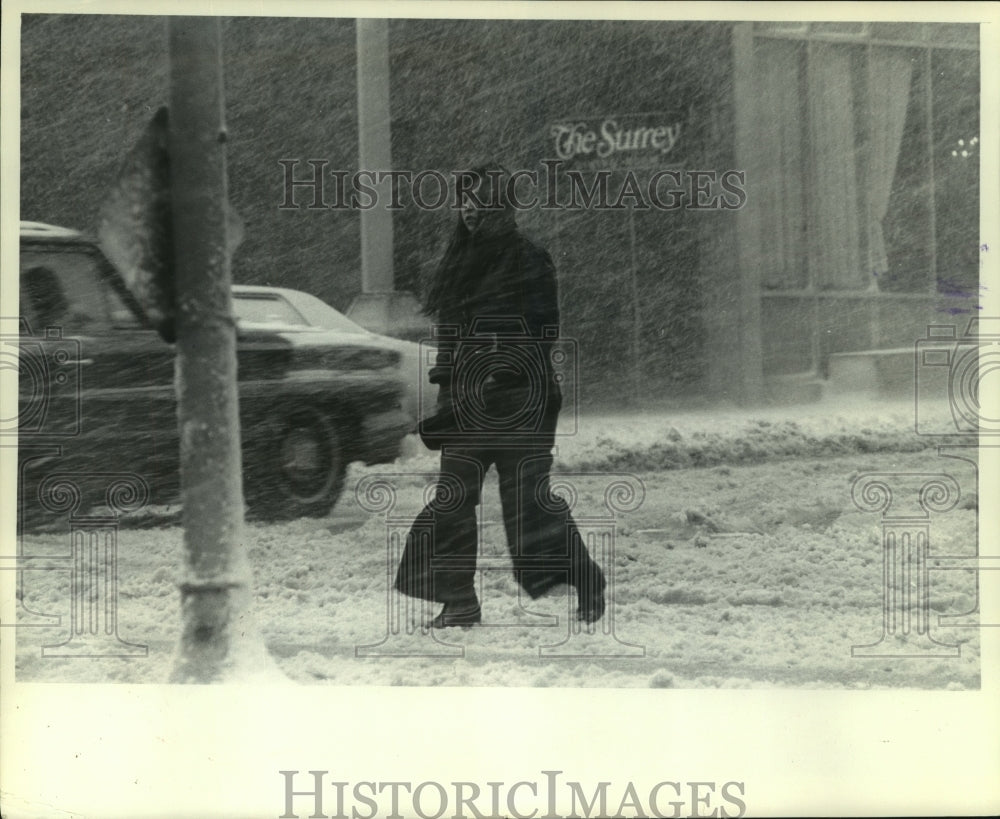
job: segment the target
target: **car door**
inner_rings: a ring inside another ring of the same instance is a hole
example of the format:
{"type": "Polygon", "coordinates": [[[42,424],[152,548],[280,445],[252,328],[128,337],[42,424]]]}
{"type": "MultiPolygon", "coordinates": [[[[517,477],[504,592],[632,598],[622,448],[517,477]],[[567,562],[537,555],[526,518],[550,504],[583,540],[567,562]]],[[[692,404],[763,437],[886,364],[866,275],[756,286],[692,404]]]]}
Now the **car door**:
{"type": "MultiPolygon", "coordinates": [[[[20,267],[22,331],[28,334],[34,350],[62,346],[47,357],[52,362],[60,361],[62,380],[57,386],[53,375],[49,413],[65,428],[75,412],[77,433],[66,436],[64,455],[75,467],[98,472],[135,471],[153,485],[171,482],[177,455],[173,347],[163,342],[155,331],[146,327],[99,250],[86,242],[22,244],[20,267]]],[[[22,407],[27,396],[22,368],[22,407]]]]}

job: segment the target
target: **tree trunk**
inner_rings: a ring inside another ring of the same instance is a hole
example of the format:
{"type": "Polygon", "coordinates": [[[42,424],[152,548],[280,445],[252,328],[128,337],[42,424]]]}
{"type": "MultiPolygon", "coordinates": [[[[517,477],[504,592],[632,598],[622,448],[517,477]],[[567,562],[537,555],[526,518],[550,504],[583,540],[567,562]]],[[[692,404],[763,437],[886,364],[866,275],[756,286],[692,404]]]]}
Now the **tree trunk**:
{"type": "Polygon", "coordinates": [[[169,19],[171,188],[177,307],[177,351],[176,370],[184,535],[184,567],[181,581],[182,633],[170,681],[200,683],[245,679],[252,674],[274,669],[251,619],[251,575],[243,533],[242,472],[237,384],[236,336],[231,303],[231,278],[226,230],[227,191],[220,24],[216,17],[174,17],[169,19]]]}

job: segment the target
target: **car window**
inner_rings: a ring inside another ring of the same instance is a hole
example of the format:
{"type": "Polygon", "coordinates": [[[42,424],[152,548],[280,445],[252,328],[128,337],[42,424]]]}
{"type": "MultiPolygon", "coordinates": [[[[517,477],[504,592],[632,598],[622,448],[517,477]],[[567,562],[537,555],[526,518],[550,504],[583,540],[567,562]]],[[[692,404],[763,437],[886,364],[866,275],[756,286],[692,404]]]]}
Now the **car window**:
{"type": "Polygon", "coordinates": [[[233,301],[234,309],[237,320],[248,323],[267,324],[295,325],[308,326],[308,322],[286,299],[278,295],[266,294],[234,293],[233,301]]]}
{"type": "Polygon", "coordinates": [[[77,249],[66,250],[22,251],[20,259],[20,292],[19,307],[20,315],[27,319],[34,334],[41,334],[49,327],[60,327],[68,334],[100,334],[124,323],[132,326],[136,324],[136,318],[100,274],[97,258],[91,253],[77,249]]]}
{"type": "Polygon", "coordinates": [[[312,326],[354,334],[368,335],[368,331],[320,299],[308,293],[298,291],[295,296],[297,309],[305,316],[307,322],[312,326]]]}

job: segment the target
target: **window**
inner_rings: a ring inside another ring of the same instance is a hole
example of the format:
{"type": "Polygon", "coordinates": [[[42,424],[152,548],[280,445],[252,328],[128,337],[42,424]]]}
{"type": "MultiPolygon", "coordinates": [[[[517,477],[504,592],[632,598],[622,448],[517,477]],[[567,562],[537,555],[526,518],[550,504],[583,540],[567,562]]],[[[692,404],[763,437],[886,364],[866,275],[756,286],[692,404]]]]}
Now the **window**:
{"type": "Polygon", "coordinates": [[[933,155],[935,254],[938,291],[950,294],[965,290],[975,293],[978,287],[979,201],[979,81],[978,53],[936,49],[931,56],[933,116],[931,120],[933,155]]]}
{"type": "Polygon", "coordinates": [[[825,377],[830,356],[839,352],[910,347],[942,313],[971,313],[977,309],[979,258],[979,26],[914,23],[782,24],[752,24],[752,49],[747,70],[755,109],[746,138],[749,240],[740,253],[760,282],[763,369],[766,376],[803,375],[825,377]]]}
{"type": "Polygon", "coordinates": [[[135,325],[135,317],[121,299],[101,277],[97,258],[91,253],[77,249],[25,251],[20,256],[20,313],[28,322],[34,334],[42,334],[47,327],[60,327],[68,334],[99,334],[123,323],[135,325]]]}
{"type": "Polygon", "coordinates": [[[257,324],[273,324],[307,326],[307,322],[301,314],[297,311],[283,298],[277,295],[240,293],[234,295],[233,304],[236,315],[238,321],[257,324]]]}
{"type": "Polygon", "coordinates": [[[889,194],[889,199],[881,225],[885,255],[885,269],[877,282],[883,292],[929,292],[933,276],[933,237],[930,229],[932,204],[931,159],[927,125],[930,98],[927,92],[927,69],[925,56],[921,51],[911,50],[905,52],[909,59],[912,73],[906,100],[906,111],[894,175],[889,194]]]}
{"type": "Polygon", "coordinates": [[[814,24],[777,28],[754,26],[753,87],[762,112],[754,135],[762,149],[754,184],[760,223],[760,281],[765,291],[929,293],[975,292],[978,282],[979,60],[977,27],[916,24],[814,24]]]}
{"type": "Polygon", "coordinates": [[[766,146],[757,157],[758,167],[749,175],[751,184],[755,186],[755,209],[761,222],[762,254],[761,276],[762,286],[768,289],[797,289],[808,287],[806,228],[806,149],[808,144],[805,75],[806,48],[804,43],[793,40],[759,39],[755,45],[756,94],[761,112],[772,112],[758,120],[757,145],[766,146]]]}

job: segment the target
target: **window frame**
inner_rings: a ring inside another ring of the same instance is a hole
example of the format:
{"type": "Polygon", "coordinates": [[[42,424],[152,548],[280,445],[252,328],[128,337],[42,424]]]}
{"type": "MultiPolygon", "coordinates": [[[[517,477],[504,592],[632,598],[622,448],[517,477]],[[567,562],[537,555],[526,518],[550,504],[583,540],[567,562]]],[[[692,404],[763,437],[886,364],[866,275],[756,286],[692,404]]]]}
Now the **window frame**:
{"type": "MultiPolygon", "coordinates": [[[[100,300],[103,312],[99,322],[93,322],[99,326],[101,335],[113,335],[116,331],[150,329],[144,314],[135,299],[122,282],[117,272],[97,246],[85,240],[69,241],[48,241],[43,240],[21,241],[19,249],[19,271],[25,267],[22,262],[26,254],[36,254],[40,256],[63,254],[73,254],[87,257],[93,262],[92,271],[96,283],[100,291],[100,300]],[[112,297],[130,314],[131,320],[125,323],[115,316],[121,313],[113,308],[112,297]]],[[[97,335],[89,331],[84,333],[73,333],[81,335],[97,335]]]]}

